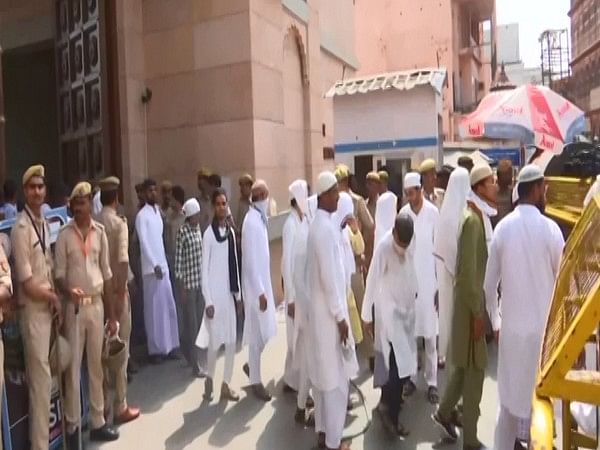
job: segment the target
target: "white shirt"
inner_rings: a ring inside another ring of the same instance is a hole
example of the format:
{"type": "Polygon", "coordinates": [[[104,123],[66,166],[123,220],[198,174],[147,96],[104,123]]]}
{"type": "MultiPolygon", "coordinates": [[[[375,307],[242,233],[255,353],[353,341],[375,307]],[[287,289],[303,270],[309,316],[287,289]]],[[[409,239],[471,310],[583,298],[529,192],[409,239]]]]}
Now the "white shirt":
{"type": "Polygon", "coordinates": [[[373,304],[375,308],[375,348],[383,353],[386,366],[389,370],[389,359],[390,343],[393,348],[400,378],[413,375],[417,370],[417,359],[415,333],[415,311],[417,292],[417,285],[412,251],[406,251],[403,258],[399,255],[394,245],[392,232],[388,232],[374,252],[367,279],[365,295],[362,307],[361,317],[366,322],[373,322],[373,304]]]}
{"type": "Polygon", "coordinates": [[[309,230],[307,250],[307,271],[309,291],[309,339],[311,351],[309,357],[309,377],[314,387],[321,391],[331,391],[355,376],[358,370],[351,331],[345,350],[343,349],[337,323],[344,319],[350,327],[346,295],[345,277],[339,245],[339,231],[335,229],[331,215],[319,208],[309,230]]]}
{"type": "Polygon", "coordinates": [[[562,233],[556,223],[542,215],[534,205],[520,205],[500,222],[494,232],[486,270],[485,289],[487,306],[494,330],[501,328],[498,369],[498,385],[501,403],[516,417],[529,417],[532,396],[543,334],[564,244],[562,233]],[[501,286],[501,302],[499,311],[497,293],[499,282],[501,286]]]}
{"type": "MultiPolygon", "coordinates": [[[[214,306],[214,316],[211,320],[204,316],[196,345],[202,348],[209,348],[217,349],[223,344],[232,344],[236,342],[236,313],[235,302],[241,299],[239,293],[235,295],[231,292],[229,273],[229,247],[228,240],[218,242],[211,225],[204,233],[202,244],[202,292],[205,302],[205,307],[214,306]]],[[[224,235],[225,229],[221,228],[219,232],[224,235]]],[[[235,239],[235,232],[232,237],[235,239]]]]}
{"type": "Polygon", "coordinates": [[[269,239],[267,228],[260,213],[252,206],[245,217],[242,228],[242,287],[245,311],[245,317],[243,339],[244,344],[255,344],[260,343],[265,344],[276,335],[277,329],[274,299],[271,280],[269,239]],[[259,298],[263,294],[267,299],[267,311],[260,311],[259,298]]]}
{"type": "Polygon", "coordinates": [[[163,222],[158,205],[152,206],[146,203],[143,208],[138,212],[135,222],[135,226],[140,244],[141,254],[142,275],[153,274],[155,266],[161,266],[163,273],[168,273],[168,269],[163,240],[163,222]]]}
{"type": "Polygon", "coordinates": [[[438,319],[434,301],[437,288],[437,281],[435,267],[434,244],[434,237],[439,216],[437,208],[430,202],[423,199],[422,207],[417,215],[408,203],[399,212],[409,216],[414,222],[414,235],[410,247],[414,247],[414,261],[418,286],[418,296],[417,300],[415,334],[420,337],[431,337],[436,336],[438,319]]]}
{"type": "Polygon", "coordinates": [[[392,191],[387,191],[379,196],[376,206],[375,221],[375,248],[386,234],[393,228],[397,212],[397,197],[392,191]]]}

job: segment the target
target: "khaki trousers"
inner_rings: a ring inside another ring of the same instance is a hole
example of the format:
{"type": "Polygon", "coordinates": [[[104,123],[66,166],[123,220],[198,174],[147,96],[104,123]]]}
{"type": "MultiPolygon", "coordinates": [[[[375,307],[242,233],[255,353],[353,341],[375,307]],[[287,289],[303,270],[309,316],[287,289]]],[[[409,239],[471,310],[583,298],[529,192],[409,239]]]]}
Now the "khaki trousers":
{"type": "Polygon", "coordinates": [[[52,316],[48,303],[44,302],[29,301],[25,304],[21,317],[21,332],[23,340],[25,353],[25,363],[28,381],[29,399],[29,418],[31,450],[47,450],[49,443],[49,429],[52,382],[49,360],[49,353],[52,325],[52,316]]]}
{"type": "MultiPolygon", "coordinates": [[[[114,387],[115,391],[113,411],[114,415],[118,415],[125,411],[128,407],[126,399],[127,391],[127,367],[128,357],[117,372],[111,372],[104,366],[104,404],[108,405],[109,400],[108,395],[111,388],[114,387]]],[[[129,293],[127,293],[127,297],[119,320],[119,337],[125,343],[128,356],[129,354],[131,330],[132,326],[131,317],[131,307],[129,293]]]]}
{"type": "Polygon", "coordinates": [[[101,358],[104,334],[104,307],[100,297],[94,297],[92,304],[80,306],[78,316],[75,315],[74,306],[71,302],[66,308],[65,321],[66,335],[73,351],[73,361],[66,373],[65,408],[65,417],[69,434],[74,432],[77,428],[81,414],[80,391],[80,382],[81,366],[84,349],[86,350],[89,382],[90,418],[92,430],[99,428],[105,425],[104,413],[103,371],[101,358]],[[76,321],[79,321],[79,336],[76,336],[76,321]]]}
{"type": "MultiPolygon", "coordinates": [[[[351,278],[351,288],[353,292],[359,317],[362,311],[362,307],[364,298],[365,290],[365,286],[364,279],[362,273],[354,273],[351,278]]],[[[372,339],[368,333],[363,332],[363,339],[360,345],[365,356],[368,358],[374,357],[375,354],[374,349],[374,344],[372,339]]]]}

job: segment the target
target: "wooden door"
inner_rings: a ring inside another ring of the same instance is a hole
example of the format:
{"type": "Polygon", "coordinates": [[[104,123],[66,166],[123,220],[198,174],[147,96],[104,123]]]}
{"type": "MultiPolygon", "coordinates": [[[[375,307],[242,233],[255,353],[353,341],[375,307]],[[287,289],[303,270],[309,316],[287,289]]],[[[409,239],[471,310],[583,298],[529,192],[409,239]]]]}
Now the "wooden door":
{"type": "Polygon", "coordinates": [[[80,180],[96,180],[106,175],[111,166],[111,155],[109,151],[109,134],[107,115],[107,96],[104,17],[104,2],[100,0],[56,0],[56,54],[60,155],[63,179],[70,186],[80,180]]]}

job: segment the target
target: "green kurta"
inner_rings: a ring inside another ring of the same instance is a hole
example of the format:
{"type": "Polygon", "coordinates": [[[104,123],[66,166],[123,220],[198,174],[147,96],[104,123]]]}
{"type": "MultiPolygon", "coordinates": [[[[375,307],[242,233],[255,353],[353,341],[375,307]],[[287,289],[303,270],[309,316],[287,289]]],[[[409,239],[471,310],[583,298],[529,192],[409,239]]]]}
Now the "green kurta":
{"type": "Polygon", "coordinates": [[[457,263],[454,294],[454,303],[449,354],[453,365],[458,368],[474,368],[485,370],[487,363],[487,347],[484,335],[478,342],[473,342],[472,333],[473,319],[484,314],[484,291],[483,287],[488,255],[484,227],[480,211],[470,204],[465,211],[461,227],[457,252],[457,263]]]}

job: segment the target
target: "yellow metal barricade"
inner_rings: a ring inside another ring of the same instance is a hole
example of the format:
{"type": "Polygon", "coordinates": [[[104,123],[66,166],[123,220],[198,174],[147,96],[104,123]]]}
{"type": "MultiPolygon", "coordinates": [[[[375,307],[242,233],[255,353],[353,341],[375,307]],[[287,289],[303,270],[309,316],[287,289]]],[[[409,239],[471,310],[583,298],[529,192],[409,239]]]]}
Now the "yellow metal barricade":
{"type": "Polygon", "coordinates": [[[532,407],[531,440],[533,449],[552,450],[554,435],[554,416],[552,401],[562,402],[562,448],[598,448],[597,436],[586,436],[579,432],[577,425],[570,415],[570,402],[578,402],[600,405],[600,373],[596,370],[586,370],[577,364],[591,335],[597,343],[596,332],[600,319],[600,197],[595,197],[576,224],[567,242],[555,288],[544,335],[537,381],[532,407]]]}

